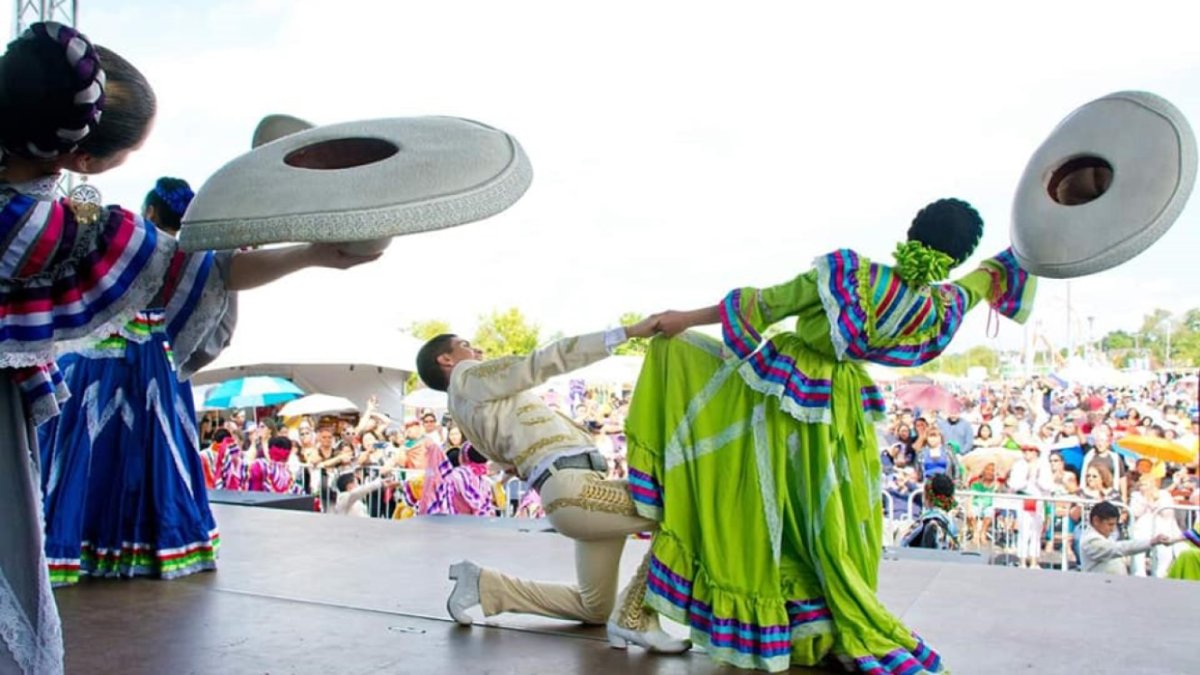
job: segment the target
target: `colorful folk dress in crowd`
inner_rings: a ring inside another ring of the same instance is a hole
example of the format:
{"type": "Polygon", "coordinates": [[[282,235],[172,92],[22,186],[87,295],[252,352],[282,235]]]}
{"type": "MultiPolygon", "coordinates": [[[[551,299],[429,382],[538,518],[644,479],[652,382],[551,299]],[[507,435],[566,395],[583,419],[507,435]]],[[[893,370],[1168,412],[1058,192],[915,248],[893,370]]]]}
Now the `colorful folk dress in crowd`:
{"type": "Polygon", "coordinates": [[[269,457],[257,457],[250,465],[247,474],[247,490],[277,494],[301,494],[303,491],[301,486],[297,484],[291,470],[286,463],[290,451],[268,448],[269,457]]]}
{"type": "MultiPolygon", "coordinates": [[[[484,477],[467,466],[454,466],[439,447],[429,452],[418,510],[419,515],[468,515],[485,516],[494,515],[495,509],[491,487],[484,477]]],[[[467,456],[465,450],[459,457],[467,456]]]]}
{"type": "Polygon", "coordinates": [[[722,343],[694,332],[651,341],[627,420],[631,491],[641,515],[661,521],[652,546],[646,601],[654,610],[691,627],[692,639],[716,661],[775,672],[797,665],[814,665],[832,656],[858,673],[945,673],[939,655],[886,609],[876,595],[882,536],[881,463],[872,422],[883,417],[883,398],[862,363],[915,367],[941,355],[970,309],[983,299],[1006,317],[1023,322],[1030,309],[1036,280],[1019,267],[1009,249],[956,282],[909,287],[890,266],[874,263],[845,248],[816,259],[812,270],[776,287],[735,289],[722,301],[722,343]],[[795,329],[764,340],[763,331],[787,317],[796,317],[795,329]]]}

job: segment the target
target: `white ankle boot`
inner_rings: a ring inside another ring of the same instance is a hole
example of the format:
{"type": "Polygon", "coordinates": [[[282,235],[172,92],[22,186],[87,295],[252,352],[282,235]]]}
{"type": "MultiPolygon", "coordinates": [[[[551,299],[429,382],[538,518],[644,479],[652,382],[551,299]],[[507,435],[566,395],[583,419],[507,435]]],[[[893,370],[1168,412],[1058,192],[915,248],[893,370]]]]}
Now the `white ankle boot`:
{"type": "Polygon", "coordinates": [[[680,654],[690,650],[691,646],[690,640],[674,638],[657,626],[644,631],[637,631],[620,627],[615,622],[609,621],[607,625],[608,640],[611,647],[619,649],[624,649],[631,643],[653,652],[669,654],[680,654]]]}
{"type": "Polygon", "coordinates": [[[449,566],[449,579],[457,581],[447,601],[447,609],[449,613],[458,624],[470,626],[473,622],[473,618],[466,611],[480,604],[479,586],[481,569],[475,564],[469,561],[463,561],[449,566]]]}

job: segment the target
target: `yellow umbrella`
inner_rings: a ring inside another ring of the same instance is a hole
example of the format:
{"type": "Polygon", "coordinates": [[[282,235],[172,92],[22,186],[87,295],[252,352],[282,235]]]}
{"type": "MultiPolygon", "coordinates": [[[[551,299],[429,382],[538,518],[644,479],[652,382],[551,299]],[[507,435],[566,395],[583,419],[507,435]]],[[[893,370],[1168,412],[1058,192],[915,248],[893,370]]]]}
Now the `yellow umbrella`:
{"type": "Polygon", "coordinates": [[[1174,441],[1153,436],[1131,434],[1123,437],[1117,441],[1116,445],[1144,457],[1174,463],[1187,464],[1196,462],[1199,448],[1195,446],[1190,448],[1174,441]]]}

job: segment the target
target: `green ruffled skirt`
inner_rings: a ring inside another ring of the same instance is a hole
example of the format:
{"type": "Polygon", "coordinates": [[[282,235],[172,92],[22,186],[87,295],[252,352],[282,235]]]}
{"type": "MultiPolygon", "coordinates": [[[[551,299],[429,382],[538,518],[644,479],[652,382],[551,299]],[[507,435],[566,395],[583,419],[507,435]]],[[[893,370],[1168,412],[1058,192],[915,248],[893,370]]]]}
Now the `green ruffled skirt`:
{"type": "Polygon", "coordinates": [[[775,672],[797,665],[814,665],[831,656],[862,673],[944,673],[939,656],[881,605],[875,594],[882,548],[881,468],[875,438],[863,412],[862,391],[872,383],[860,364],[838,362],[806,347],[793,333],[774,337],[773,365],[724,360],[720,342],[692,332],[672,339],[652,339],[626,421],[631,492],[642,515],[661,521],[653,545],[646,603],[665,616],[690,627],[693,640],[718,662],[775,672]],[[781,385],[793,393],[787,400],[776,395],[781,385]]]}

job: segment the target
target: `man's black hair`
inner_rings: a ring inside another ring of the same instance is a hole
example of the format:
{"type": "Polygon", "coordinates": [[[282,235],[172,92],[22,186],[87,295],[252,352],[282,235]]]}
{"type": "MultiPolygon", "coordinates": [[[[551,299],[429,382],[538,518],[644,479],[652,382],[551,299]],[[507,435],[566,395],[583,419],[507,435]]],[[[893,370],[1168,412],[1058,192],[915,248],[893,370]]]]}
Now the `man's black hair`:
{"type": "Polygon", "coordinates": [[[449,381],[437,360],[440,356],[449,353],[453,348],[452,342],[456,335],[447,333],[438,335],[425,343],[419,351],[416,359],[417,371],[420,378],[425,385],[434,390],[444,392],[448,390],[449,381]]]}
{"type": "Polygon", "coordinates": [[[1118,519],[1120,515],[1120,509],[1108,501],[1102,501],[1094,506],[1091,511],[1089,517],[1089,522],[1095,522],[1098,520],[1103,520],[1118,519]]]}

